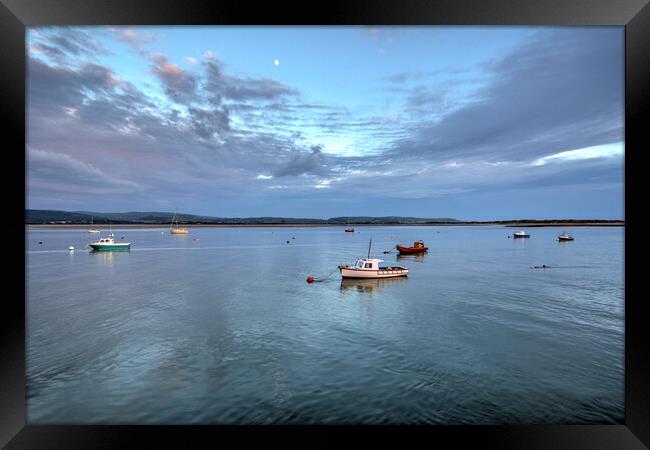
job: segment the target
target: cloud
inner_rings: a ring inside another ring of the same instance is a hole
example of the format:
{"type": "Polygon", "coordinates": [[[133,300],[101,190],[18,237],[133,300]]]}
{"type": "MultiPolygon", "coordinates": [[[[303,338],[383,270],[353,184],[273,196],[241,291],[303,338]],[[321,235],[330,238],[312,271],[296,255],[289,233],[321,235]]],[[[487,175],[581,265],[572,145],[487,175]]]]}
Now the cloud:
{"type": "Polygon", "coordinates": [[[109,50],[105,47],[96,39],[86,32],[78,28],[60,27],[40,27],[30,30],[31,43],[30,49],[33,53],[40,54],[61,65],[71,64],[75,60],[82,57],[89,58],[96,60],[98,56],[110,54],[109,50]]]}
{"type": "Polygon", "coordinates": [[[411,81],[419,80],[442,75],[457,75],[462,73],[469,72],[469,68],[459,67],[450,67],[446,68],[442,68],[428,71],[419,71],[417,70],[397,73],[383,78],[384,81],[396,84],[402,84],[411,81]]]}
{"type": "Polygon", "coordinates": [[[543,165],[554,162],[572,161],[599,158],[607,158],[623,156],[624,150],[623,146],[621,143],[604,145],[566,151],[539,158],[531,163],[533,165],[543,165]]]}
{"type": "Polygon", "coordinates": [[[202,138],[207,139],[213,137],[214,134],[221,135],[230,130],[230,121],[228,109],[225,107],[218,109],[205,110],[205,109],[189,107],[188,110],[192,127],[196,134],[202,138]]]}
{"type": "Polygon", "coordinates": [[[77,160],[64,153],[44,151],[30,148],[28,152],[29,185],[61,192],[78,192],[81,185],[85,193],[102,194],[111,194],[135,192],[142,190],[141,186],[137,183],[115,177],[103,172],[93,165],[77,160]]]}
{"type": "Polygon", "coordinates": [[[274,177],[281,177],[296,176],[308,174],[315,175],[326,175],[328,172],[326,156],[322,152],[322,147],[318,146],[312,146],[309,152],[304,152],[297,150],[291,151],[288,156],[289,161],[276,170],[273,174],[274,177]]]}
{"type": "Polygon", "coordinates": [[[56,116],[67,108],[81,109],[84,100],[90,97],[105,96],[112,94],[120,83],[120,81],[111,69],[94,63],[86,62],[75,68],[59,66],[50,66],[38,59],[30,58],[28,62],[27,74],[29,86],[27,100],[30,114],[39,114],[56,116]]]}
{"type": "MultiPolygon", "coordinates": [[[[484,158],[489,161],[514,161],[529,160],[552,154],[567,148],[579,148],[623,141],[623,35],[621,30],[608,28],[585,30],[556,30],[539,32],[525,45],[503,58],[489,62],[485,67],[492,82],[478,89],[473,98],[464,105],[430,123],[419,123],[410,136],[397,143],[396,150],[404,157],[434,160],[439,160],[453,156],[458,159],[467,158],[484,158]]],[[[411,105],[431,100],[440,101],[440,97],[425,89],[417,98],[408,99],[411,105]]]]}
{"type": "Polygon", "coordinates": [[[127,44],[141,56],[147,58],[151,57],[147,45],[155,41],[157,36],[154,33],[137,31],[129,28],[119,28],[111,27],[110,30],[117,38],[119,40],[127,44]]]}
{"type": "Polygon", "coordinates": [[[286,96],[299,96],[298,91],[277,80],[267,79],[245,78],[225,75],[222,62],[211,51],[205,55],[202,62],[204,67],[206,79],[205,84],[205,91],[215,101],[219,102],[223,99],[238,101],[264,100],[269,101],[276,100],[286,96]]]}
{"type": "Polygon", "coordinates": [[[182,69],[177,65],[170,62],[164,54],[155,54],[152,59],[153,63],[152,67],[152,71],[158,78],[164,87],[165,92],[172,101],[184,104],[196,100],[197,81],[196,77],[189,72],[182,69]]]}

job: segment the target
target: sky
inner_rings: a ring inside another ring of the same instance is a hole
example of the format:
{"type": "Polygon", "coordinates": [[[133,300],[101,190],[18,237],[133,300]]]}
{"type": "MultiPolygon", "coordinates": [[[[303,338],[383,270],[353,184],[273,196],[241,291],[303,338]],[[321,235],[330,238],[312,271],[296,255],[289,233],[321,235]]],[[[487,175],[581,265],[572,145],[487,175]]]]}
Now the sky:
{"type": "Polygon", "coordinates": [[[222,217],[272,216],[318,218],[341,216],[407,216],[469,220],[545,219],[624,219],[624,27],[311,27],[251,26],[95,27],[31,27],[27,29],[27,97],[26,188],[28,208],[102,212],[167,211],[222,217]]]}

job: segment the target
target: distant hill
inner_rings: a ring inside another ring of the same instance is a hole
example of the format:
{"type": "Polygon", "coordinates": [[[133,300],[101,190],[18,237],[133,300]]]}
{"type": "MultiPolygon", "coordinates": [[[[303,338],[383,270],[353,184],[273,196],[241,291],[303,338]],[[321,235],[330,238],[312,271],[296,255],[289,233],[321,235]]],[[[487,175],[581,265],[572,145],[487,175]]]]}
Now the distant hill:
{"type": "MultiPolygon", "coordinates": [[[[379,217],[362,216],[358,217],[336,217],[325,219],[266,217],[226,218],[178,213],[179,222],[185,224],[347,224],[349,219],[351,224],[405,224],[448,223],[459,222],[455,219],[447,218],[424,218],[393,216],[379,217]]],[[[91,220],[96,224],[166,224],[171,222],[174,213],[168,212],[139,212],[105,213],[86,211],[72,211],[26,209],[25,224],[90,224],[91,220]]]]}

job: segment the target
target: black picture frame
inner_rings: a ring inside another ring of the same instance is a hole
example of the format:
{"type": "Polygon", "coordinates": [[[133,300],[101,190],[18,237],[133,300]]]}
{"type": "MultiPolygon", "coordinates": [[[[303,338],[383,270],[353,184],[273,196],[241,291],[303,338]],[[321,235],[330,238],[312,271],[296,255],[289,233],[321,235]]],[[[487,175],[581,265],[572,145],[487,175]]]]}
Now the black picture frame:
{"type": "Polygon", "coordinates": [[[637,286],[641,269],[630,262],[643,251],[635,243],[639,221],[631,203],[634,184],[642,180],[640,159],[648,142],[646,114],[650,95],[650,7],[647,0],[578,0],[563,2],[548,0],[451,0],[440,1],[404,0],[328,1],[321,4],[299,3],[213,1],[75,0],[0,0],[0,53],[3,67],[0,82],[1,114],[5,143],[4,203],[11,230],[7,251],[11,251],[9,270],[10,282],[16,289],[3,296],[0,317],[0,445],[9,448],[117,448],[156,447],[171,443],[195,448],[202,438],[211,446],[223,444],[223,439],[259,437],[264,445],[279,436],[293,435],[308,443],[324,444],[323,439],[340,432],[361,434],[363,438],[385,442],[390,437],[424,438],[431,445],[443,440],[454,445],[472,444],[484,448],[623,449],[650,447],[650,352],[643,332],[649,317],[642,292],[637,286]],[[625,190],[626,242],[625,249],[625,425],[464,426],[378,427],[260,427],[86,426],[29,426],[25,424],[25,221],[25,191],[21,197],[16,187],[25,184],[21,176],[25,171],[25,27],[44,25],[504,25],[625,25],[626,68],[625,81],[625,190]]]}

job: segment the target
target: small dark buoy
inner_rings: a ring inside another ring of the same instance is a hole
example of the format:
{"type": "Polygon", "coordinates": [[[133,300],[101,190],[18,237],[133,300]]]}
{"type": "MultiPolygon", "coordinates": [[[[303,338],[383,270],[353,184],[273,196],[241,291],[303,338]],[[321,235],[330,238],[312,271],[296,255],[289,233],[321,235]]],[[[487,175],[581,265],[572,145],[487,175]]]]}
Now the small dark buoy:
{"type": "Polygon", "coordinates": [[[314,278],[310,276],[309,277],[308,276],[306,280],[307,282],[308,283],[312,283],[314,282],[314,278]]]}
{"type": "Polygon", "coordinates": [[[295,237],[292,237],[292,239],[295,239],[295,237]]]}
{"type": "Polygon", "coordinates": [[[288,240],[285,242],[288,244],[291,242],[288,240]]]}
{"type": "Polygon", "coordinates": [[[124,239],[124,236],[122,236],[121,239],[124,239]]]}
{"type": "Polygon", "coordinates": [[[38,242],[39,245],[44,243],[41,241],[38,242]]]}

